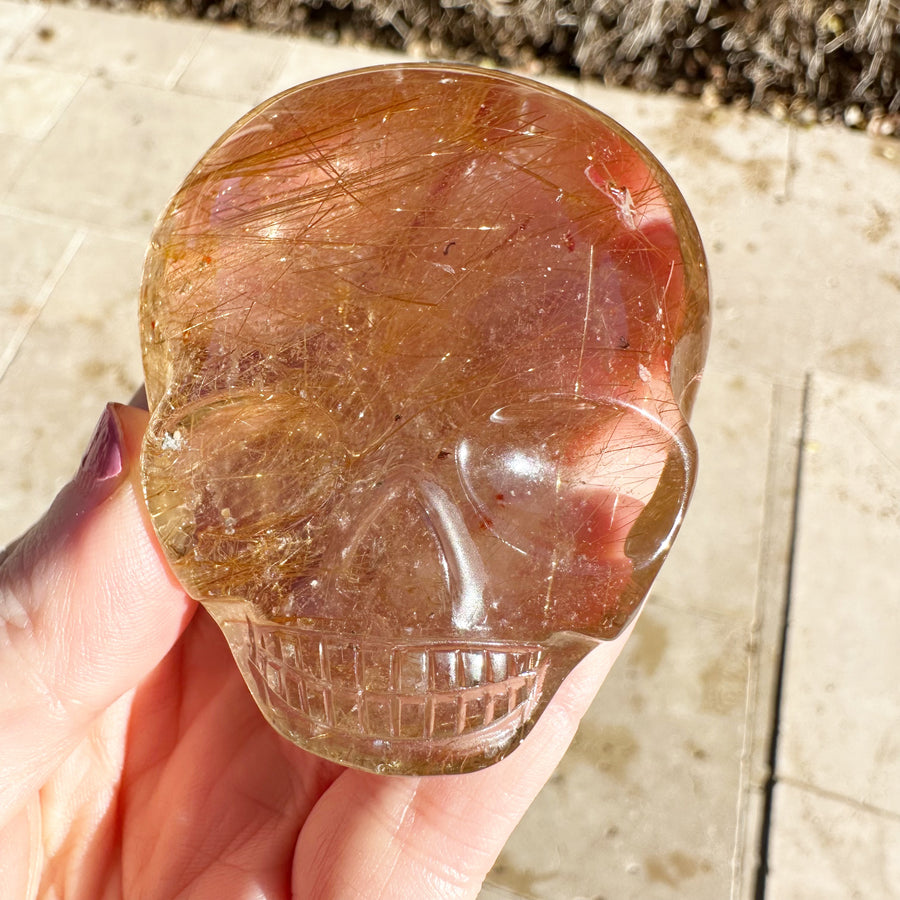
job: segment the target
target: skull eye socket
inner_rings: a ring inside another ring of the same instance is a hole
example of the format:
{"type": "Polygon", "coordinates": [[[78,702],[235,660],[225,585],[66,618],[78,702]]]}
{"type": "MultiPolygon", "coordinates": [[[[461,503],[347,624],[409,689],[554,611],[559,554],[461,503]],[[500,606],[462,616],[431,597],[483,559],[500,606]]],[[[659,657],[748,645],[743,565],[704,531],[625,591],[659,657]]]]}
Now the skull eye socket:
{"type": "Polygon", "coordinates": [[[477,433],[467,435],[457,447],[457,464],[464,489],[485,528],[522,554],[587,563],[611,563],[628,558],[635,569],[649,564],[665,552],[681,520],[692,486],[688,429],[684,427],[677,434],[636,407],[614,400],[596,402],[554,395],[520,402],[498,409],[477,433]]]}
{"type": "Polygon", "coordinates": [[[309,564],[314,542],[307,521],[328,500],[346,464],[347,454],[339,439],[338,427],[326,411],[291,394],[261,396],[254,394],[209,401],[180,409],[166,417],[154,416],[144,447],[145,489],[150,512],[169,559],[200,592],[209,596],[247,595],[241,572],[252,567],[233,564],[242,559],[282,580],[309,564]]]}

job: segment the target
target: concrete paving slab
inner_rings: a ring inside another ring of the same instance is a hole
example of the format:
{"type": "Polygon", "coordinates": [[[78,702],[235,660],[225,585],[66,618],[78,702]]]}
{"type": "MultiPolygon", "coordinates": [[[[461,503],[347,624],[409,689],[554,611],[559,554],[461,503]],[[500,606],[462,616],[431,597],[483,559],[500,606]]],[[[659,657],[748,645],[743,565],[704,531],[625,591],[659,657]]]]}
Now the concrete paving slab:
{"type": "Polygon", "coordinates": [[[281,69],[269,86],[273,94],[310,80],[338,73],[343,71],[375,65],[382,65],[412,60],[411,56],[384,51],[376,51],[361,47],[353,47],[301,39],[296,39],[281,69]]]}
{"type": "Polygon", "coordinates": [[[4,263],[0,268],[0,380],[42,310],[50,292],[67,264],[76,229],[62,225],[50,225],[35,219],[7,213],[0,208],[0,246],[11,251],[3,254],[4,263]]]}
{"type": "Polygon", "coordinates": [[[35,23],[46,13],[44,7],[36,4],[26,4],[9,0],[0,0],[0,61],[12,53],[25,36],[30,36],[33,32],[35,23]]]}
{"type": "Polygon", "coordinates": [[[643,613],[629,645],[589,711],[568,754],[504,849],[488,882],[543,900],[570,900],[573,896],[658,900],[687,897],[718,900],[730,893],[735,832],[740,814],[740,758],[744,735],[746,682],[749,665],[748,632],[734,625],[651,602],[643,613]]]}
{"type": "Polygon", "coordinates": [[[812,383],[808,403],[797,538],[777,770],[779,775],[900,816],[900,659],[900,566],[897,549],[900,526],[900,392],[879,385],[816,373],[812,383]]]}
{"type": "Polygon", "coordinates": [[[803,220],[809,223],[808,237],[798,239],[817,248],[802,283],[821,308],[817,332],[813,334],[811,368],[894,386],[900,384],[900,141],[873,138],[837,128],[797,131],[790,187],[791,205],[804,213],[803,220]]]}
{"type": "Polygon", "coordinates": [[[819,794],[794,784],[781,783],[776,788],[774,841],[770,858],[770,872],[767,884],[766,900],[894,900],[900,896],[900,818],[882,815],[836,797],[819,794]]]}
{"type": "Polygon", "coordinates": [[[146,237],[170,197],[199,156],[218,135],[247,109],[247,103],[187,95],[133,84],[90,78],[16,179],[6,199],[11,205],[38,210],[71,220],[112,229],[131,229],[146,237]]]}
{"type": "Polygon", "coordinates": [[[94,233],[81,233],[74,254],[53,288],[39,318],[34,323],[25,342],[0,381],[0,481],[5,487],[0,493],[0,547],[16,536],[42,513],[47,503],[74,471],[105,403],[112,399],[126,402],[142,381],[136,313],[139,276],[145,247],[143,241],[128,241],[94,233]]]}
{"type": "Polygon", "coordinates": [[[51,129],[83,83],[84,75],[48,71],[46,67],[14,63],[0,64],[0,95],[3,99],[0,109],[0,133],[18,136],[35,141],[41,140],[51,129]]]}
{"type": "Polygon", "coordinates": [[[31,31],[12,55],[13,61],[42,64],[51,69],[108,78],[112,80],[161,87],[171,86],[177,80],[197,51],[209,26],[205,24],[178,22],[127,13],[110,14],[102,10],[62,5],[49,5],[40,22],[40,27],[31,31]]]}
{"type": "Polygon", "coordinates": [[[666,604],[736,621],[751,622],[756,602],[760,543],[764,522],[768,459],[767,451],[772,429],[772,384],[763,377],[708,369],[703,379],[692,423],[700,454],[697,486],[686,519],[654,588],[654,595],[665,599],[666,604]]]}
{"type": "Polygon", "coordinates": [[[24,165],[25,162],[35,151],[39,142],[15,135],[0,134],[0,202],[24,165]]]}
{"type": "Polygon", "coordinates": [[[273,92],[272,84],[276,76],[284,67],[293,46],[290,40],[248,33],[242,29],[214,28],[207,32],[200,47],[177,82],[176,89],[183,92],[194,93],[255,104],[265,99],[273,92]]]}

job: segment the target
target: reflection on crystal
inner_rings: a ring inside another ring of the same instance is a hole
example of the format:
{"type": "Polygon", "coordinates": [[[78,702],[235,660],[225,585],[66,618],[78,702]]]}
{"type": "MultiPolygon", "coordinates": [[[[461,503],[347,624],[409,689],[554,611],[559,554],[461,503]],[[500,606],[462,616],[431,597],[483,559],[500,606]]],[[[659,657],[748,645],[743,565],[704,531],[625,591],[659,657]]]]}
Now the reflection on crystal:
{"type": "Polygon", "coordinates": [[[250,113],[210,149],[176,195],[155,231],[146,265],[141,308],[142,347],[152,415],[143,453],[144,490],[157,533],[176,576],[217,618],[259,707],[282,735],[323,756],[377,772],[462,772],[488,765],[517,747],[573,665],[599,641],[615,638],[640,606],[680,524],[693,485],[696,454],[687,422],[705,355],[708,327],[707,273],[696,229],[674,184],[650,154],[612,120],[561,93],[510,75],[467,68],[412,64],[346,73],[286,92],[250,113]]]}

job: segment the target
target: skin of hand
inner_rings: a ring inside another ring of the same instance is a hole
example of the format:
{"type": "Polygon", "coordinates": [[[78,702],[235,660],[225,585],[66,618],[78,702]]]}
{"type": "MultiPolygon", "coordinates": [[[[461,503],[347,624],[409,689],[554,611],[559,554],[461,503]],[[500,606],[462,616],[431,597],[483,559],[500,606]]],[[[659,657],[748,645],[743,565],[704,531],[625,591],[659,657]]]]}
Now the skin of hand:
{"type": "Polygon", "coordinates": [[[79,470],[39,522],[0,557],[0,879],[4,897],[80,900],[213,898],[350,900],[474,898],[504,843],[566,751],[579,722],[631,632],[598,647],[572,672],[524,743],[507,759],[471,775],[392,778],[346,768],[313,756],[279,737],[258,712],[216,625],[173,580],[151,530],[140,489],[139,452],[148,413],[133,406],[108,405],[79,470]]]}

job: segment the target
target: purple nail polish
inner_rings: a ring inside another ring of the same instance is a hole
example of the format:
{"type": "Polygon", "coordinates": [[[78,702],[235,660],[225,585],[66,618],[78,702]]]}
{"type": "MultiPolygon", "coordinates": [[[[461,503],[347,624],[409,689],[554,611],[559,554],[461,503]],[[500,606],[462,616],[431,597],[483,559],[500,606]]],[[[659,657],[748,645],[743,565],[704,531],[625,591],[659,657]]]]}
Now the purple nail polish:
{"type": "Polygon", "coordinates": [[[105,482],[115,478],[123,472],[123,438],[118,420],[113,408],[115,404],[109,403],[106,407],[95,429],[80,465],[77,479],[84,483],[105,482]]]}

